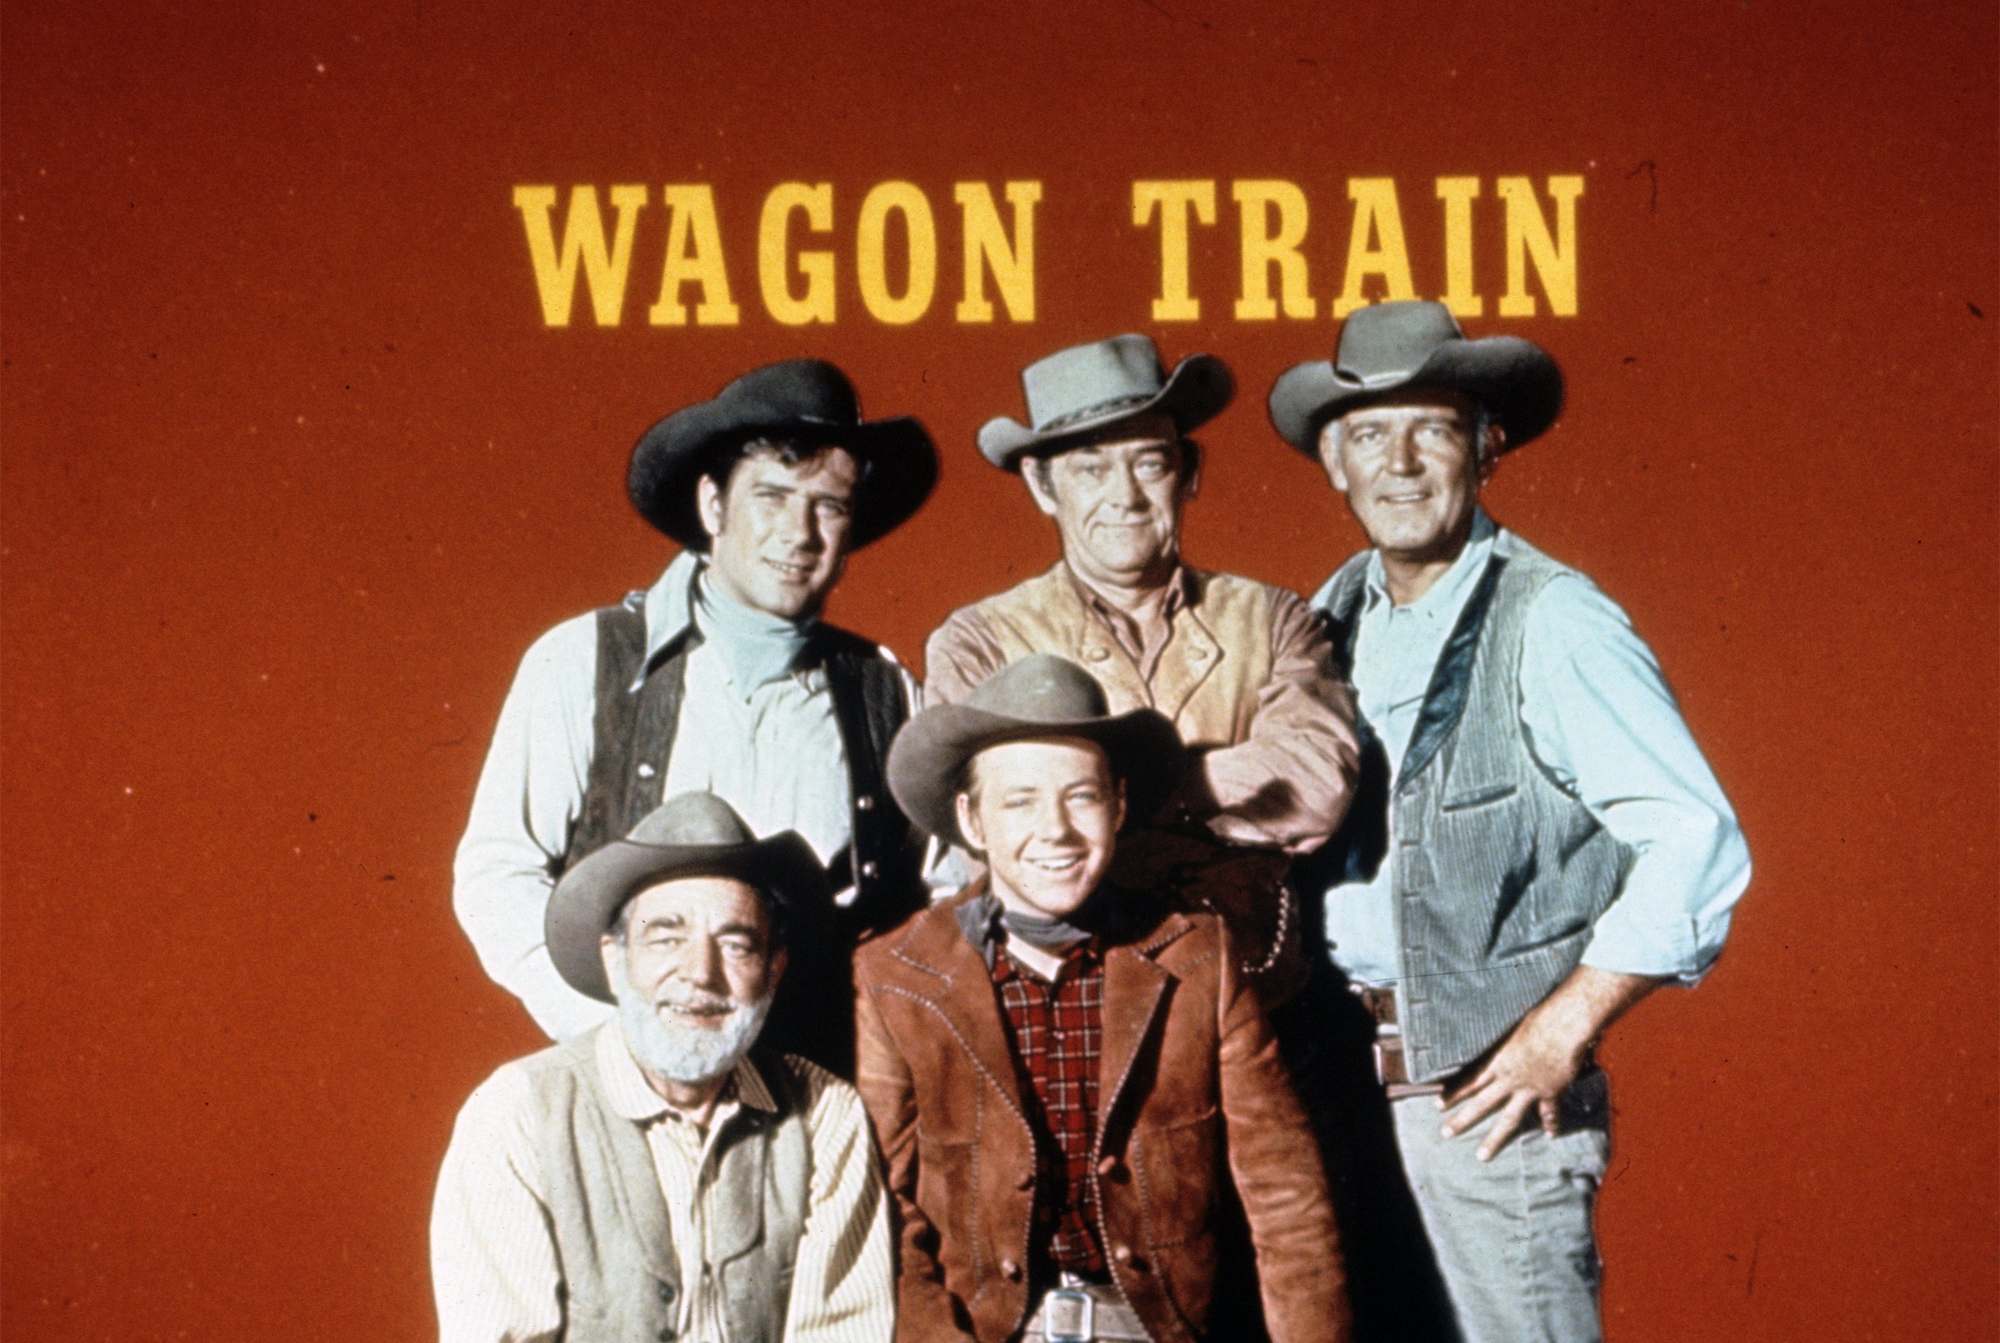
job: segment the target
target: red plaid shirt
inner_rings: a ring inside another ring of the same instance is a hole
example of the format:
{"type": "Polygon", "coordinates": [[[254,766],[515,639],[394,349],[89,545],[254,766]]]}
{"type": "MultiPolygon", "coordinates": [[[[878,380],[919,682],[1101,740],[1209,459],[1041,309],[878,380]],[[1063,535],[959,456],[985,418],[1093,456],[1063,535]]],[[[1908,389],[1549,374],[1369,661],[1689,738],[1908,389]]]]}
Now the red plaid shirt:
{"type": "Polygon", "coordinates": [[[1037,1172],[1034,1244],[1045,1247],[1053,1268],[1100,1278],[1106,1270],[1090,1176],[1099,1093],[1098,1078],[1102,1036],[1103,961],[1093,943],[1084,943],[1065,955],[1053,985],[1022,968],[1003,951],[993,957],[993,976],[1037,1141],[1037,1172]]]}

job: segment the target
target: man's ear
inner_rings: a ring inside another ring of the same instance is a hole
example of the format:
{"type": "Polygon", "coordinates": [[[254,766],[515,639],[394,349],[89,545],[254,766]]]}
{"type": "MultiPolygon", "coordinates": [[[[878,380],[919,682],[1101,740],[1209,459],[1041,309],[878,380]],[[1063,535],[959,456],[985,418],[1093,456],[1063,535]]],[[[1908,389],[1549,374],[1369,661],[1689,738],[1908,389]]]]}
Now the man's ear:
{"type": "Polygon", "coordinates": [[[1201,479],[1201,461],[1197,455],[1191,466],[1187,464],[1191,451],[1184,445],[1180,448],[1182,464],[1187,468],[1182,473],[1179,486],[1181,497],[1185,500],[1192,500],[1198,495],[1201,479]]]}
{"type": "Polygon", "coordinates": [[[1318,440],[1318,456],[1332,487],[1343,495],[1348,492],[1348,480],[1342,459],[1340,432],[1334,423],[1330,422],[1321,430],[1318,440]]]}
{"type": "Polygon", "coordinates": [[[697,478],[696,487],[698,511],[701,524],[711,538],[721,534],[724,523],[723,492],[709,475],[703,474],[697,478]]]}
{"type": "Polygon", "coordinates": [[[1478,478],[1481,484],[1490,479],[1506,446],[1506,431],[1502,425],[1489,422],[1484,428],[1480,450],[1478,469],[1478,478]]]}
{"type": "Polygon", "coordinates": [[[954,799],[955,813],[961,835],[977,850],[984,851],[983,831],[969,792],[959,792],[954,799]]]}
{"type": "Polygon", "coordinates": [[[1053,472],[1044,459],[1022,458],[1020,465],[1020,474],[1039,510],[1046,516],[1054,517],[1057,513],[1057,502],[1052,486],[1053,472]],[[1043,474],[1047,470],[1050,484],[1044,484],[1043,474]]]}

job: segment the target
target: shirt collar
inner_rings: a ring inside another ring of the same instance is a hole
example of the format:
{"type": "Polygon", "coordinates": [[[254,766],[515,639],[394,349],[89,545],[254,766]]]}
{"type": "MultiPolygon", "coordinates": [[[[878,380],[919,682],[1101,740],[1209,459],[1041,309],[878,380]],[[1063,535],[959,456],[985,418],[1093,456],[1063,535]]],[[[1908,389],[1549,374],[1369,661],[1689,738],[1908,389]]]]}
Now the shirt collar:
{"type": "MultiPolygon", "coordinates": [[[[1177,563],[1167,582],[1169,593],[1162,607],[1162,617],[1170,622],[1181,607],[1195,602],[1199,594],[1192,572],[1182,563],[1177,563]]],[[[1074,569],[1064,559],[1059,566],[1085,607],[1104,615],[1114,615],[1121,619],[1127,619],[1124,614],[1109,604],[1075,573],[1074,569]]]]}
{"type": "MultiPolygon", "coordinates": [[[[1455,618],[1489,561],[1493,551],[1498,528],[1483,508],[1476,508],[1467,544],[1450,567],[1423,595],[1403,609],[1412,613],[1436,619],[1455,618]]],[[[1386,583],[1386,575],[1379,551],[1370,551],[1365,574],[1365,608],[1370,611],[1392,602],[1386,583]]]]}
{"type": "MultiPolygon", "coordinates": [[[[645,1123],[665,1115],[669,1108],[665,1100],[653,1089],[627,1047],[620,1027],[615,1019],[599,1028],[595,1048],[595,1056],[599,1077],[614,1112],[622,1118],[645,1123]]],[[[725,1085],[725,1096],[747,1107],[774,1113],[778,1107],[771,1091],[748,1056],[737,1063],[725,1085]]]]}
{"type": "Polygon", "coordinates": [[[662,650],[682,637],[693,625],[694,582],[705,565],[705,558],[693,551],[683,550],[669,565],[658,580],[645,593],[643,604],[646,632],[645,655],[641,663],[639,681],[662,650]]]}

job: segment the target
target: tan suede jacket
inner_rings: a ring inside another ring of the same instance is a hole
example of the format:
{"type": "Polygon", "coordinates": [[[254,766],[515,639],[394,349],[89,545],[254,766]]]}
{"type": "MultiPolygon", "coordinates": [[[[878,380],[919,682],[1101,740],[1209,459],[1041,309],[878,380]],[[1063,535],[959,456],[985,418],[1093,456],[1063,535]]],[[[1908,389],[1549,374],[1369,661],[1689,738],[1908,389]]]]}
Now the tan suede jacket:
{"type": "MultiPolygon", "coordinates": [[[[1223,1182],[1233,1178],[1251,1228],[1263,1304],[1273,1343],[1328,1343],[1347,1337],[1348,1318],[1337,1233],[1314,1138],[1284,1070],[1259,1000],[1239,982],[1221,925],[1209,915],[1137,914],[1142,923],[1106,950],[1095,1176],[1101,1236],[1115,1282],[1156,1340],[1188,1343],[1207,1338],[1218,1255],[1216,1204],[1223,1182]]],[[[1003,1342],[1023,1327],[1030,1309],[1028,1273],[1036,1162],[1018,1074],[987,965],[962,925],[959,910],[980,892],[977,884],[860,948],[856,962],[859,1027],[857,1084],[876,1130],[899,1220],[898,1340],[1003,1342]]]]}
{"type": "Polygon", "coordinates": [[[1346,811],[1359,762],[1351,692],[1331,668],[1331,645],[1313,613],[1295,593],[1250,579],[1184,567],[1177,571],[1168,607],[1169,636],[1151,668],[1142,668],[1065,562],[1043,574],[953,613],[927,641],[925,703],[958,703],[998,669],[1030,653],[1056,653],[1088,669],[1103,685],[1113,714],[1150,706],[1167,716],[1202,760],[1200,773],[1218,813],[1209,823],[1218,835],[1235,843],[1280,846],[1292,853],[1310,852],[1328,839],[1346,811]]]}

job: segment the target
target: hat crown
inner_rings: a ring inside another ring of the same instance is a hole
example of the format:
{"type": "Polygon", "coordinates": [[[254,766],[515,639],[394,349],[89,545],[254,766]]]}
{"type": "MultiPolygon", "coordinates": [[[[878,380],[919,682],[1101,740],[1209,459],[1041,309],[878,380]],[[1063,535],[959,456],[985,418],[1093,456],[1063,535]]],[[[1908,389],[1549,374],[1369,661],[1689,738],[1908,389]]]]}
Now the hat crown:
{"type": "Polygon", "coordinates": [[[1021,376],[1031,425],[1039,433],[1126,404],[1137,404],[1157,396],[1166,385],[1167,378],[1152,340],[1142,334],[1126,334],[1058,351],[1026,367],[1021,376]]]}
{"type": "Polygon", "coordinates": [[[729,804],[710,792],[691,792],[677,795],[648,814],[627,835],[629,842],[653,846],[730,846],[754,843],[757,838],[729,804]]]}
{"type": "Polygon", "coordinates": [[[1465,339],[1461,327],[1444,304],[1426,300],[1401,300],[1375,304],[1356,311],[1343,324],[1335,361],[1335,377],[1352,385],[1371,386],[1401,380],[1413,375],[1439,346],[1465,339]]]}
{"type": "Polygon", "coordinates": [[[976,688],[967,699],[968,706],[988,713],[1032,723],[1066,724],[1109,716],[1106,694],[1098,681],[1078,665],[1054,654],[1035,654],[1013,662],[976,688]]]}
{"type": "Polygon", "coordinates": [[[777,424],[796,421],[851,427],[860,421],[858,396],[850,380],[837,366],[820,359],[800,358],[767,365],[745,373],[724,387],[715,399],[718,404],[742,405],[753,418],[777,424]]]}

